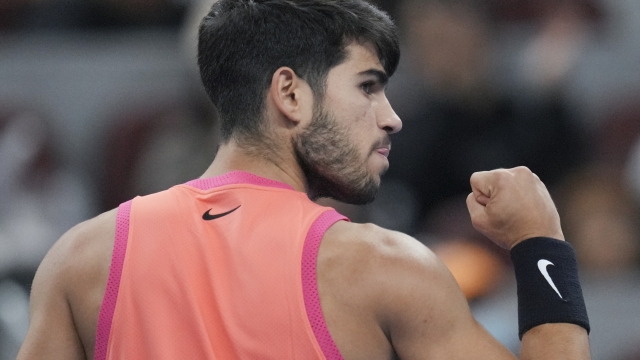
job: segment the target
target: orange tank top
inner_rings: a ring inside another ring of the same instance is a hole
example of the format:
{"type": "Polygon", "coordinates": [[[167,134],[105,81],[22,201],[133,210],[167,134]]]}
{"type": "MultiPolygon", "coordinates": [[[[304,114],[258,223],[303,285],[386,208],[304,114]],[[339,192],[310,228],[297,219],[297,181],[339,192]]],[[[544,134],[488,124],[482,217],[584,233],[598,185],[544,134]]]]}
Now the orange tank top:
{"type": "Polygon", "coordinates": [[[327,329],[320,305],[316,277],[316,259],[321,240],[326,230],[337,221],[347,219],[332,209],[319,206],[285,184],[237,171],[213,178],[195,180],[156,194],[136,198],[120,206],[118,210],[115,241],[107,286],[100,311],[96,336],[95,359],[172,359],[343,359],[327,329]]]}

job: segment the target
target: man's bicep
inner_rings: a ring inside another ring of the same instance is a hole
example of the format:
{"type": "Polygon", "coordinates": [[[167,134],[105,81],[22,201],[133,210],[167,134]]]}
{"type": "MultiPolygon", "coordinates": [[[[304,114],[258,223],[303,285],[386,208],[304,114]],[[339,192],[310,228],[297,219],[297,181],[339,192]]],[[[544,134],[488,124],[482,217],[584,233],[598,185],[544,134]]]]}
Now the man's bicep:
{"type": "Polygon", "coordinates": [[[516,359],[513,355],[484,329],[472,316],[468,304],[456,282],[444,265],[430,253],[411,274],[406,275],[412,279],[398,289],[399,293],[395,305],[395,314],[390,330],[391,339],[394,348],[401,359],[516,359]]]}
{"type": "Polygon", "coordinates": [[[30,303],[30,323],[27,335],[18,356],[18,360],[58,358],[63,359],[85,359],[84,351],[74,324],[72,313],[65,292],[65,287],[71,274],[65,273],[65,248],[64,239],[60,239],[49,252],[40,265],[33,282],[30,303]]]}

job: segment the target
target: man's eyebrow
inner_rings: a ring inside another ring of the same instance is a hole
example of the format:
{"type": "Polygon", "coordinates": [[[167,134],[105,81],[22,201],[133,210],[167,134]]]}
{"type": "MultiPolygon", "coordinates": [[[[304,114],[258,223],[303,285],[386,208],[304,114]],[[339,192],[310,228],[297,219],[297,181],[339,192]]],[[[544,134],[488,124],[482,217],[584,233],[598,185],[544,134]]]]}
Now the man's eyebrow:
{"type": "Polygon", "coordinates": [[[384,71],[376,69],[370,69],[359,73],[358,75],[363,76],[372,76],[376,77],[376,81],[385,86],[387,85],[389,80],[389,76],[384,71]]]}

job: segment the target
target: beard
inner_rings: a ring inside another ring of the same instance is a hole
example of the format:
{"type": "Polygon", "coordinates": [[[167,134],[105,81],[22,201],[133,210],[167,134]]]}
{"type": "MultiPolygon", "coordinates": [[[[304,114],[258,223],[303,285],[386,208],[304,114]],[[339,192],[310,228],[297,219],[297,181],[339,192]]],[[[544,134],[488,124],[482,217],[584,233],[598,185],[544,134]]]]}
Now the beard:
{"type": "MultiPolygon", "coordinates": [[[[362,159],[355,145],[350,142],[347,129],[340,127],[336,119],[320,106],[315,107],[311,123],[292,141],[298,163],[306,177],[308,186],[307,195],[313,200],[324,197],[328,197],[348,204],[361,205],[369,203],[375,199],[380,185],[380,178],[370,173],[366,164],[368,156],[362,159]]],[[[376,148],[372,147],[371,152],[376,148]]]]}

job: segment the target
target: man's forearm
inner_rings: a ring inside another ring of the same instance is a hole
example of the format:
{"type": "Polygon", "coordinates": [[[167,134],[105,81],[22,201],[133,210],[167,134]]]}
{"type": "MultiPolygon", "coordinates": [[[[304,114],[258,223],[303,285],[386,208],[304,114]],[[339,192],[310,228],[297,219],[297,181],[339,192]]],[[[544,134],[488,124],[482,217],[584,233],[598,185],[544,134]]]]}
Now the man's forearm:
{"type": "Polygon", "coordinates": [[[522,339],[522,345],[520,355],[520,359],[525,360],[586,360],[591,359],[590,354],[587,331],[583,328],[577,325],[564,323],[558,323],[554,324],[545,324],[534,327],[525,333],[522,339]]]}

